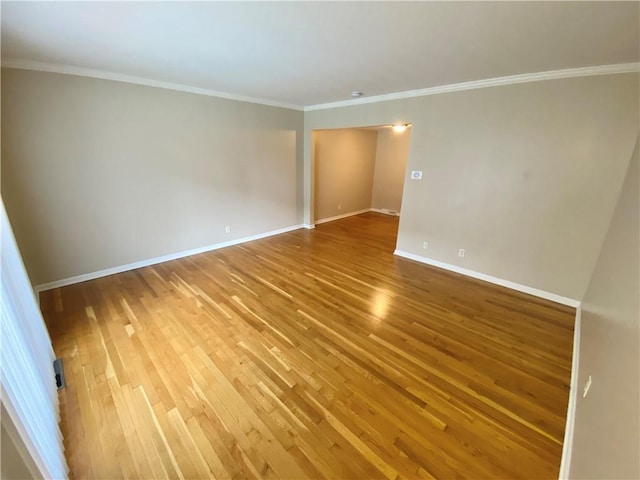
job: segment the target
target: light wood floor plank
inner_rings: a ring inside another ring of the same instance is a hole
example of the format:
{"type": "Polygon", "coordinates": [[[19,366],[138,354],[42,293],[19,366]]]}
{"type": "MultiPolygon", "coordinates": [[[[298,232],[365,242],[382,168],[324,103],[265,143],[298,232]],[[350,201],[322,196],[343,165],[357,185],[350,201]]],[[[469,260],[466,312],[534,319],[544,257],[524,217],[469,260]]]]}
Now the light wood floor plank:
{"type": "Polygon", "coordinates": [[[69,386],[60,393],[61,423],[68,462],[74,478],[234,478],[275,479],[557,478],[562,448],[571,365],[574,309],[393,256],[398,218],[369,213],[293,232],[42,293],[41,305],[57,355],[63,358],[69,386]]]}

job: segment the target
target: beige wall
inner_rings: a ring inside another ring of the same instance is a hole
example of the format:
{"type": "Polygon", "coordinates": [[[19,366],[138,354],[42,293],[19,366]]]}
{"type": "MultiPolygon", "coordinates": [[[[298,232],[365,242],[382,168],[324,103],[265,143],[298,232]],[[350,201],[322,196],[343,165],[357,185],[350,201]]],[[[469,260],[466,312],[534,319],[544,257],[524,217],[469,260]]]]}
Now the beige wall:
{"type": "Polygon", "coordinates": [[[371,207],[375,209],[387,209],[400,212],[401,208],[406,166],[408,157],[411,132],[410,128],[402,132],[395,132],[390,128],[381,128],[378,132],[375,167],[371,207]]]}
{"type": "Polygon", "coordinates": [[[371,204],[374,169],[376,158],[377,132],[373,130],[355,129],[345,129],[343,130],[325,130],[314,132],[315,196],[315,209],[314,220],[318,221],[328,218],[370,208],[371,204]]]}
{"type": "Polygon", "coordinates": [[[324,128],[339,128],[407,122],[412,123],[411,146],[407,170],[423,170],[423,181],[406,180],[405,184],[397,247],[405,251],[574,299],[582,299],[595,264],[638,131],[638,74],[621,74],[535,82],[306,112],[305,117],[305,201],[307,219],[312,205],[311,186],[310,131],[324,128]],[[464,259],[456,256],[459,248],[467,249],[464,259]],[[429,241],[429,251],[422,250],[423,241],[429,241]]]}
{"type": "MultiPolygon", "coordinates": [[[[2,193],[34,285],[294,225],[303,220],[308,224],[315,213],[311,169],[311,131],[406,122],[413,123],[410,154],[406,171],[423,170],[423,180],[405,182],[398,249],[576,299],[582,298],[602,243],[638,127],[638,74],[625,74],[545,81],[306,112],[301,112],[122,83],[55,74],[4,69],[2,83],[2,193]],[[467,250],[466,258],[457,257],[459,247],[467,250]],[[224,225],[231,225],[232,234],[224,234],[224,225]],[[422,250],[423,241],[429,241],[429,251],[422,250]],[[304,124],[304,145],[300,141],[304,124]]],[[[368,204],[332,206],[319,205],[318,218],[368,208],[368,204]]]]}
{"type": "Polygon", "coordinates": [[[616,479],[640,479],[640,265],[640,153],[636,144],[619,200],[598,261],[583,302],[582,310],[578,388],[580,393],[588,378],[592,376],[592,386],[586,398],[579,394],[576,409],[573,451],[569,478],[616,479]]]}
{"type": "Polygon", "coordinates": [[[27,465],[27,461],[33,470],[37,472],[35,465],[26,448],[19,437],[16,430],[8,416],[3,409],[2,422],[0,429],[0,478],[3,480],[24,480],[36,478],[41,478],[33,475],[27,465]]]}
{"type": "Polygon", "coordinates": [[[32,282],[36,285],[299,224],[297,205],[297,153],[301,153],[302,112],[131,84],[49,73],[2,69],[2,195],[32,282]],[[231,234],[225,234],[225,225],[231,226],[231,234]]]}

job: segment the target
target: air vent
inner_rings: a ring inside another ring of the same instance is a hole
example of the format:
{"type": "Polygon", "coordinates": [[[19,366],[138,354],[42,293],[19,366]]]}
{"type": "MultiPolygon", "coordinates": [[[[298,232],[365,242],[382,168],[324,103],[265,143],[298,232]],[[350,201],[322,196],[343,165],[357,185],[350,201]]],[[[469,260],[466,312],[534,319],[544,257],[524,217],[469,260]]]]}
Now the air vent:
{"type": "Polygon", "coordinates": [[[65,388],[66,384],[64,374],[63,366],[61,358],[57,358],[53,363],[54,370],[57,389],[60,390],[65,388]]]}

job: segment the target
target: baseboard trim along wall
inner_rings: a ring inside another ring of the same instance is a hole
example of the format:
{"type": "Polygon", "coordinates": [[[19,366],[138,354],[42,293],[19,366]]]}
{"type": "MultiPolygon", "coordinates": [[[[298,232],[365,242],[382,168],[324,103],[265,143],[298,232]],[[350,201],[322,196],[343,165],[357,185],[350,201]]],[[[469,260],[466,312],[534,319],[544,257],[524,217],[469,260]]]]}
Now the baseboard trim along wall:
{"type": "Polygon", "coordinates": [[[309,226],[300,224],[237,239],[207,246],[144,260],[120,266],[80,275],[47,283],[38,285],[34,289],[36,294],[45,291],[107,276],[156,264],[214,250],[244,243],[276,235],[285,233],[302,228],[309,228],[309,226]]]}
{"type": "Polygon", "coordinates": [[[400,212],[396,211],[392,209],[385,209],[371,208],[370,211],[383,214],[394,216],[400,216],[400,212]]]}
{"type": "Polygon", "coordinates": [[[578,308],[581,303],[577,300],[565,297],[556,294],[506,280],[464,268],[442,262],[400,250],[394,250],[395,255],[461,274],[525,293],[541,298],[572,307],[578,308]]]}
{"type": "Polygon", "coordinates": [[[316,225],[333,221],[348,217],[357,215],[371,211],[371,210],[372,209],[368,208],[366,209],[360,210],[347,213],[331,217],[323,218],[325,219],[316,220],[315,223],[316,225]]]}
{"type": "MultiPolygon", "coordinates": [[[[326,218],[315,221],[315,224],[320,224],[329,222],[369,212],[374,212],[394,216],[400,216],[400,212],[389,209],[385,209],[370,208],[347,213],[340,215],[326,218]]],[[[305,223],[304,228],[314,228],[314,225],[306,225],[305,223]]]]}
{"type": "Polygon", "coordinates": [[[569,479],[573,440],[578,389],[580,349],[581,327],[581,307],[579,306],[576,311],[574,330],[573,347],[572,364],[569,397],[563,446],[559,475],[559,480],[567,480],[569,479]]]}

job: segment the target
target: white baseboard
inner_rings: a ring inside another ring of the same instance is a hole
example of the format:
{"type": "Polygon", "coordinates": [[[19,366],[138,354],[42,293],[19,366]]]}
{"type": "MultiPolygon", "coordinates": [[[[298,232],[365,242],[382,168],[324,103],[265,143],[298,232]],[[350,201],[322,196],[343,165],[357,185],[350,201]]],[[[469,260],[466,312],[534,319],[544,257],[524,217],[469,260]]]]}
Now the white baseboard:
{"type": "Polygon", "coordinates": [[[580,302],[577,300],[561,296],[556,294],[506,280],[464,268],[442,262],[396,249],[393,254],[406,258],[461,274],[515,290],[575,308],[579,308],[580,302]]]}
{"type": "Polygon", "coordinates": [[[400,216],[400,212],[392,209],[385,209],[371,208],[370,211],[383,214],[395,216],[400,216]]]}
{"type": "Polygon", "coordinates": [[[575,420],[576,406],[578,398],[578,386],[580,350],[581,326],[581,307],[579,306],[576,311],[574,330],[573,347],[572,363],[569,398],[567,412],[565,431],[559,475],[559,480],[569,480],[575,420]]]}
{"type": "Polygon", "coordinates": [[[333,221],[357,215],[371,211],[371,210],[372,209],[368,208],[366,209],[360,210],[347,213],[340,215],[317,220],[315,222],[316,225],[333,221]]]}
{"type": "Polygon", "coordinates": [[[137,262],[80,275],[43,284],[37,285],[34,289],[36,293],[86,281],[135,269],[189,256],[219,249],[284,233],[302,228],[309,228],[305,225],[297,225],[288,227],[220,243],[167,255],[144,260],[137,262]]]}
{"type": "MultiPolygon", "coordinates": [[[[329,222],[352,216],[358,215],[363,213],[372,212],[395,216],[400,216],[400,212],[390,209],[369,208],[336,216],[324,218],[316,221],[315,224],[320,224],[329,222]]],[[[309,226],[303,225],[307,228],[314,228],[314,225],[309,226]]]]}
{"type": "Polygon", "coordinates": [[[314,224],[303,224],[302,223],[301,228],[312,229],[316,228],[314,224]]]}

